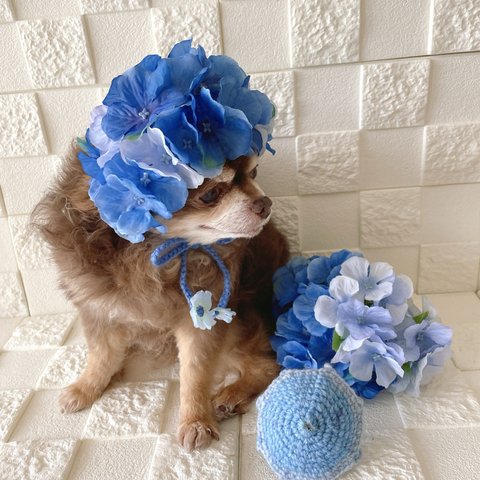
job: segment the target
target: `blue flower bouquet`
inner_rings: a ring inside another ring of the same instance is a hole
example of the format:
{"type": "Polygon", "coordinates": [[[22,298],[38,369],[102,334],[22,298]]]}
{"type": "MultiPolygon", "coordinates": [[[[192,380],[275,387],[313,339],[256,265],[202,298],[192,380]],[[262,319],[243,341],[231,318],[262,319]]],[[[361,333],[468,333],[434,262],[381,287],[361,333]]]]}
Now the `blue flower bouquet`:
{"type": "Polygon", "coordinates": [[[329,362],[359,396],[372,398],[385,388],[394,393],[404,392],[415,396],[419,396],[420,386],[429,382],[434,374],[440,370],[450,354],[452,333],[450,328],[439,323],[435,309],[424,297],[421,310],[412,302],[413,288],[411,280],[406,275],[397,275],[389,264],[382,262],[371,263],[359,253],[343,250],[328,256],[296,257],[274,274],[274,309],[277,319],[275,334],[271,340],[279,364],[286,368],[320,368],[329,362]]]}

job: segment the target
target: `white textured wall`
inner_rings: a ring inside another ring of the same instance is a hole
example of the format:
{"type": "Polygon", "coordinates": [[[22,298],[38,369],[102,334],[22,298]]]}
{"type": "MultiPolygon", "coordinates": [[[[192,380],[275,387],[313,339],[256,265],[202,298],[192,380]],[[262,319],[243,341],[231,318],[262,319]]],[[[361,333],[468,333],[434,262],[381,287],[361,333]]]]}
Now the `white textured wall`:
{"type": "Polygon", "coordinates": [[[27,232],[28,215],[55,172],[61,156],[75,136],[84,134],[90,109],[103,99],[110,79],[151,53],[165,54],[173,43],[190,35],[210,52],[232,55],[252,76],[254,85],[265,90],[277,104],[276,157],[264,156],[259,178],[267,193],[275,199],[276,215],[297,251],[314,252],[346,247],[362,249],[373,260],[386,260],[413,278],[420,292],[472,291],[478,288],[480,242],[480,0],[127,0],[0,0],[0,318],[61,312],[70,308],[55,288],[55,270],[47,263],[45,246],[27,232]]]}

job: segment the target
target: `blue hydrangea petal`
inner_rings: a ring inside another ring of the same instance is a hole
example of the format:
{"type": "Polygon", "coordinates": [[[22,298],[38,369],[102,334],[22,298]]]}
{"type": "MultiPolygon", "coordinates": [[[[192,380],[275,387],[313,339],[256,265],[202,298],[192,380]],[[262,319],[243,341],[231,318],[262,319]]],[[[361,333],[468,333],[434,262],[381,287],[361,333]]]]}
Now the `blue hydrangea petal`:
{"type": "Polygon", "coordinates": [[[150,224],[151,216],[148,212],[143,209],[135,208],[122,213],[119,217],[116,223],[116,230],[122,235],[128,236],[137,234],[139,231],[144,232],[149,228],[150,224]]]}
{"type": "Polygon", "coordinates": [[[225,156],[228,160],[233,160],[243,155],[247,155],[250,149],[252,138],[252,128],[245,115],[241,110],[238,110],[225,106],[225,124],[223,128],[219,129],[217,135],[225,156]]]}
{"type": "Polygon", "coordinates": [[[326,284],[328,276],[331,270],[330,265],[329,259],[325,257],[317,257],[310,262],[307,268],[308,281],[316,283],[320,285],[326,284]]]}
{"type": "Polygon", "coordinates": [[[155,197],[157,199],[163,203],[170,212],[176,212],[185,206],[188,195],[188,190],[184,181],[169,177],[160,177],[152,181],[149,186],[149,190],[155,197]]]}

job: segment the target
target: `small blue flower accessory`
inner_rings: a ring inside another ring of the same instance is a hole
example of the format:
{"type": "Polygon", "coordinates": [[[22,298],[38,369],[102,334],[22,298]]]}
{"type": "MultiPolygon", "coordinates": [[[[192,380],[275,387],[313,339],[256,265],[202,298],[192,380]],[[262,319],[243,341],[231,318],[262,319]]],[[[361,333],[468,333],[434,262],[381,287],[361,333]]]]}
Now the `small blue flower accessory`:
{"type": "Polygon", "coordinates": [[[277,360],[284,368],[316,369],[330,363],[357,394],[366,398],[372,398],[382,390],[387,389],[395,393],[403,392],[418,396],[420,386],[428,383],[434,374],[438,373],[449,355],[452,338],[452,330],[439,322],[435,309],[425,298],[421,309],[417,308],[412,301],[413,289],[411,280],[403,275],[396,275],[391,265],[384,262],[371,263],[360,254],[343,250],[330,256],[298,257],[293,259],[274,274],[274,312],[277,318],[276,331],[270,342],[277,354],[277,360]]]}
{"type": "Polygon", "coordinates": [[[265,94],[249,88],[249,78],[236,62],[227,56],[219,55],[207,57],[202,47],[193,48],[189,39],[175,45],[168,56],[149,55],[136,65],[114,79],[102,104],[91,111],[90,124],[84,139],[78,139],[79,155],[84,171],[91,177],[90,197],[99,210],[101,217],[120,236],[134,243],[143,241],[148,230],[155,229],[163,233],[167,230],[161,219],[168,219],[185,205],[189,189],[196,189],[206,177],[211,178],[220,174],[225,163],[241,156],[261,155],[267,149],[274,153],[269,144],[272,137],[274,106],[265,94]]]}
{"type": "Polygon", "coordinates": [[[352,467],[360,457],[360,444],[362,429],[362,401],[332,367],[327,364],[324,368],[304,370],[283,370],[257,401],[258,414],[257,425],[257,446],[275,472],[283,480],[333,480],[352,467]]]}
{"type": "MultiPolygon", "coordinates": [[[[230,323],[236,313],[227,307],[231,291],[231,285],[230,274],[228,269],[215,249],[211,245],[195,244],[190,244],[182,238],[172,238],[165,241],[154,250],[151,255],[151,263],[158,267],[165,265],[176,257],[181,257],[180,280],[180,287],[190,307],[190,315],[196,328],[209,330],[216,324],[216,320],[222,320],[227,323],[230,323]],[[224,288],[217,307],[212,310],[212,292],[201,290],[193,294],[187,283],[187,261],[188,251],[196,249],[201,249],[214,260],[223,276],[224,282],[224,288]]],[[[226,244],[231,241],[228,239],[217,241],[218,244],[226,244]]]]}

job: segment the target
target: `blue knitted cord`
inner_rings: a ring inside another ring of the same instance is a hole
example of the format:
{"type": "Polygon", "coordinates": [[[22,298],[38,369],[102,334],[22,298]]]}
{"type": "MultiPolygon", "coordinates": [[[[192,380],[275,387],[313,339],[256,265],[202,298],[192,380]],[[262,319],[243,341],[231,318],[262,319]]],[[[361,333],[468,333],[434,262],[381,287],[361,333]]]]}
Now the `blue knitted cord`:
{"type": "MultiPolygon", "coordinates": [[[[224,285],[223,291],[219,301],[218,307],[227,308],[231,293],[231,277],[228,269],[218,253],[211,245],[206,245],[198,243],[190,244],[184,239],[180,237],[174,237],[164,242],[154,249],[151,255],[151,263],[158,267],[166,264],[176,257],[180,257],[181,261],[180,276],[179,280],[181,289],[189,305],[193,294],[187,283],[187,255],[190,250],[201,249],[213,258],[223,275],[224,285]]],[[[216,244],[224,245],[230,243],[232,239],[221,239],[216,244]]]]}

